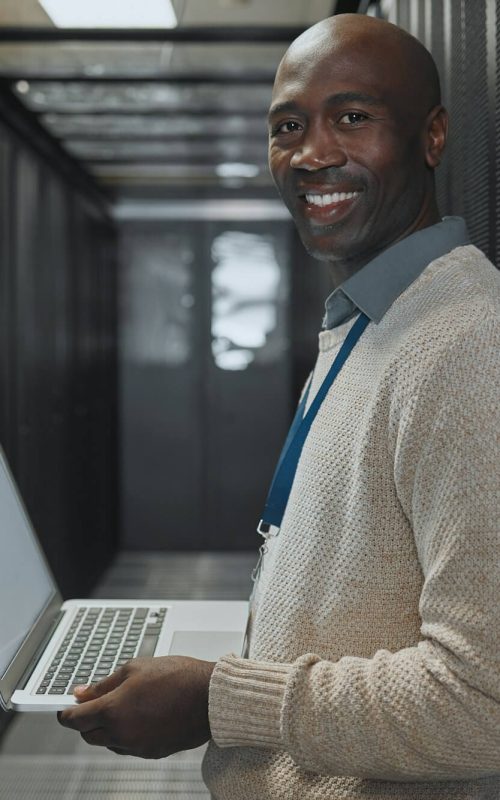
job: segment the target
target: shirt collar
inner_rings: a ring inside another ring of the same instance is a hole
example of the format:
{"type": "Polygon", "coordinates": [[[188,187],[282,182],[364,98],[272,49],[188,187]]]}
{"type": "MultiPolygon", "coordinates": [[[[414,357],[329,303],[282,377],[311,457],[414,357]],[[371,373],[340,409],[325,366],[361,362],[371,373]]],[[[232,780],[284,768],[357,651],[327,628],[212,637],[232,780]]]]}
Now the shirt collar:
{"type": "Polygon", "coordinates": [[[346,321],[358,311],[364,312],[373,322],[378,323],[398,296],[420,275],[428,264],[455,248],[470,243],[464,219],[457,217],[444,217],[440,222],[416,232],[392,245],[337,287],[327,299],[325,305],[326,312],[323,327],[330,329],[346,321]]]}

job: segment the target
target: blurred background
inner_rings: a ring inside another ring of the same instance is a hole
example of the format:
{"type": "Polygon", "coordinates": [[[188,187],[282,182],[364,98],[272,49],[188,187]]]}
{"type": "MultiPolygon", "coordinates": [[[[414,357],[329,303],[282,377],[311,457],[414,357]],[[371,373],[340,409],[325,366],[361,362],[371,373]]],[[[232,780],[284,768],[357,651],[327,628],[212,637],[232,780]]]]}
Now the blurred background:
{"type": "MultiPolygon", "coordinates": [[[[0,0],[0,439],[63,595],[246,598],[258,541],[255,527],[300,388],[313,363],[329,283],[324,266],[306,256],[267,170],[266,116],[275,70],[289,43],[308,26],[334,13],[369,13],[399,24],[421,39],[436,58],[452,123],[448,153],[438,175],[441,212],[465,215],[473,241],[495,261],[498,247],[500,10],[495,0],[335,0],[0,0]]],[[[11,724],[0,746],[0,798],[152,797],[153,783],[170,796],[205,797],[196,760],[168,760],[169,767],[129,764],[135,795],[115,764],[100,754],[101,776],[88,749],[42,717],[11,724]],[[103,778],[89,789],[89,773],[103,778]]],[[[0,714],[0,730],[7,728],[12,715],[0,714]]]]}

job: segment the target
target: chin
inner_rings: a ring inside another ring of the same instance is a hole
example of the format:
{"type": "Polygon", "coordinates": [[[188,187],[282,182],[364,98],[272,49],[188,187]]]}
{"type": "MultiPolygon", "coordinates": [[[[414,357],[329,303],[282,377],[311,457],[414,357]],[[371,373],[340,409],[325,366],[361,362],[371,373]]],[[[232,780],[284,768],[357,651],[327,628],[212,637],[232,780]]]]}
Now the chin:
{"type": "Polygon", "coordinates": [[[324,262],[330,263],[338,259],[332,252],[325,252],[324,250],[318,249],[311,247],[305,247],[309,255],[317,260],[324,262]]]}
{"type": "Polygon", "coordinates": [[[309,255],[321,261],[327,262],[342,261],[349,261],[359,253],[361,230],[356,226],[355,231],[351,227],[338,222],[336,226],[325,226],[322,232],[310,228],[303,225],[297,227],[302,243],[309,255]]]}
{"type": "Polygon", "coordinates": [[[345,248],[340,247],[333,242],[323,244],[323,245],[310,239],[302,238],[302,243],[309,255],[320,261],[327,262],[333,262],[339,260],[345,260],[349,258],[350,254],[345,252],[345,248]]]}

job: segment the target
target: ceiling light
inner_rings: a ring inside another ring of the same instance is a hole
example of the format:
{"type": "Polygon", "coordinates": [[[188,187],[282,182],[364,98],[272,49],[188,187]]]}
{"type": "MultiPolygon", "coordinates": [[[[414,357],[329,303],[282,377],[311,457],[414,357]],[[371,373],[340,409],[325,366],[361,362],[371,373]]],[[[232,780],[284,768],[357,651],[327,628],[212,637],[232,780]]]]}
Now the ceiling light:
{"type": "Polygon", "coordinates": [[[217,165],[216,169],[216,173],[219,177],[226,178],[249,178],[256,177],[259,173],[259,168],[257,165],[251,164],[227,162],[217,165]]]}
{"type": "Polygon", "coordinates": [[[16,84],[16,89],[18,93],[23,94],[27,94],[30,90],[30,85],[28,81],[24,80],[19,80],[16,84]]]}
{"type": "Polygon", "coordinates": [[[39,3],[57,27],[82,28],[171,28],[177,26],[177,19],[171,0],[104,0],[86,0],[82,2],[63,0],[39,0],[39,3]]]}
{"type": "Polygon", "coordinates": [[[106,71],[106,67],[102,64],[92,63],[93,64],[88,64],[83,67],[83,71],[85,75],[98,77],[104,75],[106,71]]]}

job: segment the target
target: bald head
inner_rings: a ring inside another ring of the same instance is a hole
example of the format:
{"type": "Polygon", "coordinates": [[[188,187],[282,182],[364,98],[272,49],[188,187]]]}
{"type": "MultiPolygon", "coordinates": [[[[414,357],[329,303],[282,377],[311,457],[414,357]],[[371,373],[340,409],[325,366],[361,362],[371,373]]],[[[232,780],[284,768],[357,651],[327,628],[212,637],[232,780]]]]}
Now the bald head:
{"type": "MultiPolygon", "coordinates": [[[[288,69],[296,63],[313,65],[325,59],[331,59],[342,54],[353,59],[353,68],[359,55],[368,68],[385,71],[387,75],[386,93],[398,93],[400,98],[407,97],[410,112],[424,117],[431,108],[441,103],[440,81],[436,65],[429,51],[414,37],[402,29],[386,21],[360,14],[342,14],[321,21],[307,30],[292,43],[283,58],[277,73],[277,82],[284,67],[288,69]]],[[[332,60],[332,70],[336,66],[332,60]]]]}
{"type": "Polygon", "coordinates": [[[439,220],[434,183],[434,169],[438,165],[446,142],[447,114],[440,102],[439,78],[431,55],[415,38],[392,24],[362,15],[345,14],[326,19],[306,31],[291,44],[278,69],[269,116],[269,165],[276,184],[295,221],[304,244],[311,253],[334,264],[338,277],[350,273],[392,243],[439,220]]]}

